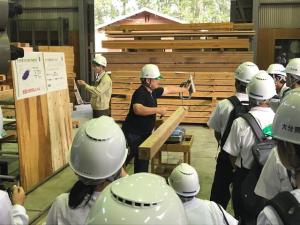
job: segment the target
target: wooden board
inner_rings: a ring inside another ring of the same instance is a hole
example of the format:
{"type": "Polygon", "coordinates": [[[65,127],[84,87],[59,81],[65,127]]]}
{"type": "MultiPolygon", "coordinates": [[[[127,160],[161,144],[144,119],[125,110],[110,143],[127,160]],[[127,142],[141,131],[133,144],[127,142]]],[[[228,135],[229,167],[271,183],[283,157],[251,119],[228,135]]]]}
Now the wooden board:
{"type": "Polygon", "coordinates": [[[233,23],[228,22],[230,23],[200,23],[180,24],[137,24],[113,25],[105,27],[106,32],[107,31],[154,31],[175,30],[232,30],[234,27],[233,23]]]}
{"type": "Polygon", "coordinates": [[[69,93],[67,89],[63,90],[49,93],[47,95],[48,110],[49,118],[50,140],[52,149],[51,148],[52,163],[52,167],[53,171],[56,171],[68,163],[68,157],[69,149],[72,143],[72,123],[70,107],[69,93]]]}
{"type": "Polygon", "coordinates": [[[222,49],[226,48],[243,49],[250,49],[250,44],[249,39],[213,39],[209,40],[149,40],[102,40],[102,48],[117,49],[200,49],[222,49]]]}
{"type": "MultiPolygon", "coordinates": [[[[18,144],[20,159],[20,174],[21,184],[25,190],[28,190],[42,181],[51,175],[60,168],[66,165],[68,158],[68,152],[71,144],[72,136],[72,129],[71,114],[69,104],[69,100],[68,89],[49,93],[42,95],[15,101],[16,117],[17,124],[18,144]]],[[[14,82],[14,89],[16,89],[15,84],[14,82]]]]}
{"type": "Polygon", "coordinates": [[[179,107],[160,127],[153,132],[151,136],[146,139],[139,147],[139,158],[142,159],[147,160],[151,160],[157,153],[169,137],[171,134],[180,123],[183,119],[188,111],[188,107],[179,107]]]}

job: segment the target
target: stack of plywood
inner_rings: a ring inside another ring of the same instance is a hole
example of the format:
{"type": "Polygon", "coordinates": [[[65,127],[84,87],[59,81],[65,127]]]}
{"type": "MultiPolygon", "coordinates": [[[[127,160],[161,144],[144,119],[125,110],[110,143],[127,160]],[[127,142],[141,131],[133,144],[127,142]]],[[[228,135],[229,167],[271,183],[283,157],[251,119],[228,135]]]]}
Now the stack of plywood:
{"type": "Polygon", "coordinates": [[[174,111],[179,105],[189,105],[191,109],[183,122],[188,123],[206,123],[218,100],[220,100],[233,95],[235,91],[234,84],[234,77],[233,73],[237,66],[243,62],[253,60],[253,53],[251,50],[252,39],[256,33],[253,30],[253,24],[213,23],[208,23],[204,24],[161,24],[139,25],[112,25],[104,28],[108,40],[102,40],[102,47],[108,49],[108,52],[102,53],[108,60],[108,70],[112,72],[113,87],[112,110],[112,115],[116,120],[123,121],[128,111],[131,95],[139,84],[139,72],[143,65],[149,63],[157,64],[162,72],[166,79],[162,81],[162,85],[178,85],[187,79],[190,73],[194,76],[197,92],[193,96],[191,100],[181,100],[175,95],[166,97],[159,100],[159,104],[168,108],[168,115],[174,111]]]}
{"type": "Polygon", "coordinates": [[[75,103],[76,99],[75,97],[75,93],[76,89],[74,88],[74,84],[76,76],[75,69],[75,60],[74,47],[72,46],[38,46],[38,51],[43,52],[64,52],[65,56],[66,67],[68,84],[69,90],[70,101],[71,103],[75,103]]]}

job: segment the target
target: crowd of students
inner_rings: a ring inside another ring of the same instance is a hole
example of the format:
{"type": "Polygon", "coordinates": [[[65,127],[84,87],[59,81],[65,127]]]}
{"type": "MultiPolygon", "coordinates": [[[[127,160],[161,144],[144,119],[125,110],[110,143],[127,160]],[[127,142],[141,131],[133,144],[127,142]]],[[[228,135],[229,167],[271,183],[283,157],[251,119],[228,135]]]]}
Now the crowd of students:
{"type": "MultiPolygon", "coordinates": [[[[123,129],[110,117],[105,115],[91,120],[81,126],[73,141],[70,153],[70,167],[79,178],[69,193],[64,193],[57,197],[48,213],[46,224],[50,225],[59,224],[69,225],[80,224],[192,224],[217,224],[232,225],[237,224],[282,225],[298,224],[300,220],[300,82],[300,58],[291,59],[285,69],[281,64],[271,64],[267,71],[262,71],[252,62],[244,62],[235,70],[235,79],[236,95],[219,102],[207,125],[214,130],[220,151],[218,155],[215,174],[211,191],[211,201],[197,198],[200,188],[200,181],[196,170],[190,165],[183,163],[176,167],[167,180],[157,175],[145,172],[148,162],[138,161],[137,140],[143,140],[152,133],[156,113],[164,114],[166,109],[158,108],[156,99],[165,93],[173,93],[185,91],[185,89],[172,87],[160,88],[158,80],[161,76],[158,68],[154,65],[146,65],[141,72],[141,85],[132,101],[131,108],[123,129]],[[135,175],[128,175],[125,170],[125,165],[134,157],[136,157],[135,175]],[[231,198],[233,203],[234,217],[225,211],[231,198]],[[150,131],[142,137],[133,129],[142,130],[146,128],[150,131]],[[127,150],[128,137],[130,142],[127,150]],[[128,126],[134,123],[134,127],[128,126]]],[[[0,191],[0,224],[28,224],[28,217],[24,208],[24,193],[20,187],[14,187],[12,205],[6,193],[0,191]]]]}

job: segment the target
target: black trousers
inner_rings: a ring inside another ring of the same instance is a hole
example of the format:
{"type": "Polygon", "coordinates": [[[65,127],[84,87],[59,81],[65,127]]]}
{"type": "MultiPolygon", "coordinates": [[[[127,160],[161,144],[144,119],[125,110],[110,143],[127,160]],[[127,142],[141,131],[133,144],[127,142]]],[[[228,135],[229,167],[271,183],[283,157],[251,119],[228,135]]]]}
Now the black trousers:
{"type": "Polygon", "coordinates": [[[239,220],[244,217],[245,211],[243,203],[241,187],[244,180],[247,176],[250,170],[243,168],[237,168],[235,174],[234,180],[233,182],[232,197],[232,201],[235,217],[235,218],[239,220]]]}
{"type": "Polygon", "coordinates": [[[105,115],[106,116],[111,116],[110,109],[105,109],[107,110],[93,110],[93,118],[98,118],[105,115]]]}
{"type": "Polygon", "coordinates": [[[226,209],[230,199],[231,198],[230,185],[233,182],[234,176],[233,168],[228,154],[225,151],[221,150],[219,154],[218,153],[216,168],[213,182],[211,192],[210,200],[216,202],[216,203],[221,205],[224,209],[226,209]]]}
{"type": "Polygon", "coordinates": [[[129,147],[129,153],[125,162],[125,166],[127,166],[134,157],[134,173],[144,172],[148,172],[149,162],[149,160],[143,160],[139,159],[139,145],[140,145],[151,135],[141,135],[135,134],[128,132],[125,130],[123,130],[127,143],[129,147]]]}

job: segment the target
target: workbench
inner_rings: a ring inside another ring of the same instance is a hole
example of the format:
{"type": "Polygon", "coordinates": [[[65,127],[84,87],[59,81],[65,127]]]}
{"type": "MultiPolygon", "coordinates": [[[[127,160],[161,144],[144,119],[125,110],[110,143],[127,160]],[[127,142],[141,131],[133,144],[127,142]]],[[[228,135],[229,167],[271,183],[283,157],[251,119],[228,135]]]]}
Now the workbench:
{"type": "Polygon", "coordinates": [[[179,161],[190,164],[191,162],[191,148],[194,140],[194,136],[192,135],[186,134],[183,139],[184,140],[180,143],[170,144],[164,144],[156,155],[151,161],[151,172],[154,173],[158,174],[162,176],[166,177],[170,175],[172,169],[176,167],[178,163],[175,164],[163,162],[162,157],[163,152],[183,153],[183,160],[179,160],[179,161]]]}

